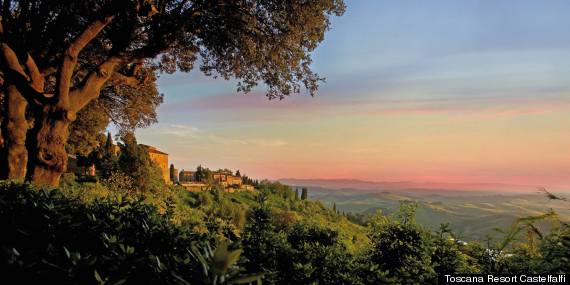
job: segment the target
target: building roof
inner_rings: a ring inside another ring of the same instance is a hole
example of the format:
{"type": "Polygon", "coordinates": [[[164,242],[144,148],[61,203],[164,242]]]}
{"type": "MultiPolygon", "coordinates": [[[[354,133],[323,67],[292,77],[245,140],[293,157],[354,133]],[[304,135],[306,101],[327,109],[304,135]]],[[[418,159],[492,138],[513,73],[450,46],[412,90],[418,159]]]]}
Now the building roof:
{"type": "Polygon", "coordinates": [[[156,147],[147,145],[141,144],[141,146],[146,147],[148,149],[149,153],[153,153],[165,155],[167,155],[169,154],[158,150],[156,147]]]}

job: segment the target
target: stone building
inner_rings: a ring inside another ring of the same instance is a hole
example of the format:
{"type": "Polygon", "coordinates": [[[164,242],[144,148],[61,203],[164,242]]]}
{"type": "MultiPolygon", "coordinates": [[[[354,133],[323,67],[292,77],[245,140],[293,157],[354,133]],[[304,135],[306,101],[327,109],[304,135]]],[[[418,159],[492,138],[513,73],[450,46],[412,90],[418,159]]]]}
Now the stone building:
{"type": "Polygon", "coordinates": [[[230,171],[217,171],[212,173],[212,177],[215,183],[216,183],[225,187],[228,186],[241,186],[242,184],[242,177],[233,175],[230,171]]]}
{"type": "Polygon", "coordinates": [[[243,182],[242,177],[233,175],[229,176],[227,176],[226,180],[228,185],[232,185],[241,186],[243,182]]]}
{"type": "Polygon", "coordinates": [[[168,160],[168,154],[158,150],[156,147],[145,145],[140,145],[147,148],[150,158],[150,159],[158,165],[162,172],[164,181],[166,182],[170,182],[170,172],[168,160]]]}
{"type": "Polygon", "coordinates": [[[179,174],[179,182],[182,183],[188,182],[192,182],[196,179],[194,179],[195,173],[194,171],[189,171],[182,170],[179,174]]]}

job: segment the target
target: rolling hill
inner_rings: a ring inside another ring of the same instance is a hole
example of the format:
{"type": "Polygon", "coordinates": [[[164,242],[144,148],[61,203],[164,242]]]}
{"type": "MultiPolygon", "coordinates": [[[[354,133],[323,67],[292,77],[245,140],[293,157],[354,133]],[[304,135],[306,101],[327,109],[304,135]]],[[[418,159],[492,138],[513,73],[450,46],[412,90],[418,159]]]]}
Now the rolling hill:
{"type": "MultiPolygon", "coordinates": [[[[284,179],[280,181],[296,187],[307,187],[309,191],[309,198],[322,201],[326,205],[336,204],[338,210],[344,212],[372,214],[379,210],[385,213],[392,213],[397,209],[401,201],[414,201],[418,202],[417,220],[420,224],[432,228],[436,228],[442,223],[449,223],[452,229],[456,232],[465,240],[484,240],[487,235],[498,236],[496,228],[506,230],[519,218],[523,217],[540,215],[554,210],[563,221],[570,221],[570,203],[564,201],[552,200],[532,186],[525,186],[518,188],[514,185],[484,183],[478,184],[467,184],[427,185],[428,188],[423,188],[417,183],[405,182],[381,183],[352,180],[298,180],[284,179]]],[[[543,221],[538,224],[539,228],[546,230],[552,222],[543,221]]]]}

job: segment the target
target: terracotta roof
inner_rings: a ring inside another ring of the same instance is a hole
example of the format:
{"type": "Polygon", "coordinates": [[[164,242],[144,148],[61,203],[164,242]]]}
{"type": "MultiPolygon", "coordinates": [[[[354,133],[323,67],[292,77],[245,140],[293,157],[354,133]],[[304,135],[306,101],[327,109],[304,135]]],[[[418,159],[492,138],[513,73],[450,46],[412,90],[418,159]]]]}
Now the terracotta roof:
{"type": "Polygon", "coordinates": [[[155,149],[149,149],[149,152],[158,154],[167,155],[169,154],[155,149]]]}
{"type": "Polygon", "coordinates": [[[147,148],[150,153],[154,153],[159,154],[168,155],[168,153],[163,152],[156,149],[157,148],[152,146],[141,144],[141,146],[143,146],[147,148]]]}

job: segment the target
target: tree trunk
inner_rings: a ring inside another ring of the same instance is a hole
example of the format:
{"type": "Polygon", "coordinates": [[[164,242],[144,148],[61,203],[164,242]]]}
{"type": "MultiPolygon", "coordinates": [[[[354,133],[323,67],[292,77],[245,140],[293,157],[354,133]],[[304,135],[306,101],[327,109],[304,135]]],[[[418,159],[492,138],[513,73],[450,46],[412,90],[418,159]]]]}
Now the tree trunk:
{"type": "Polygon", "coordinates": [[[66,172],[68,156],[65,147],[69,134],[69,126],[75,118],[75,113],[55,106],[46,107],[36,123],[33,136],[30,142],[30,148],[29,179],[33,184],[50,185],[55,186],[59,185],[59,181],[62,173],[66,172]]]}
{"type": "Polygon", "coordinates": [[[4,143],[0,156],[0,179],[23,180],[26,174],[26,167],[28,159],[28,153],[26,147],[26,135],[29,125],[25,116],[28,103],[14,85],[7,85],[5,92],[5,117],[2,126],[2,131],[4,143]]]}

